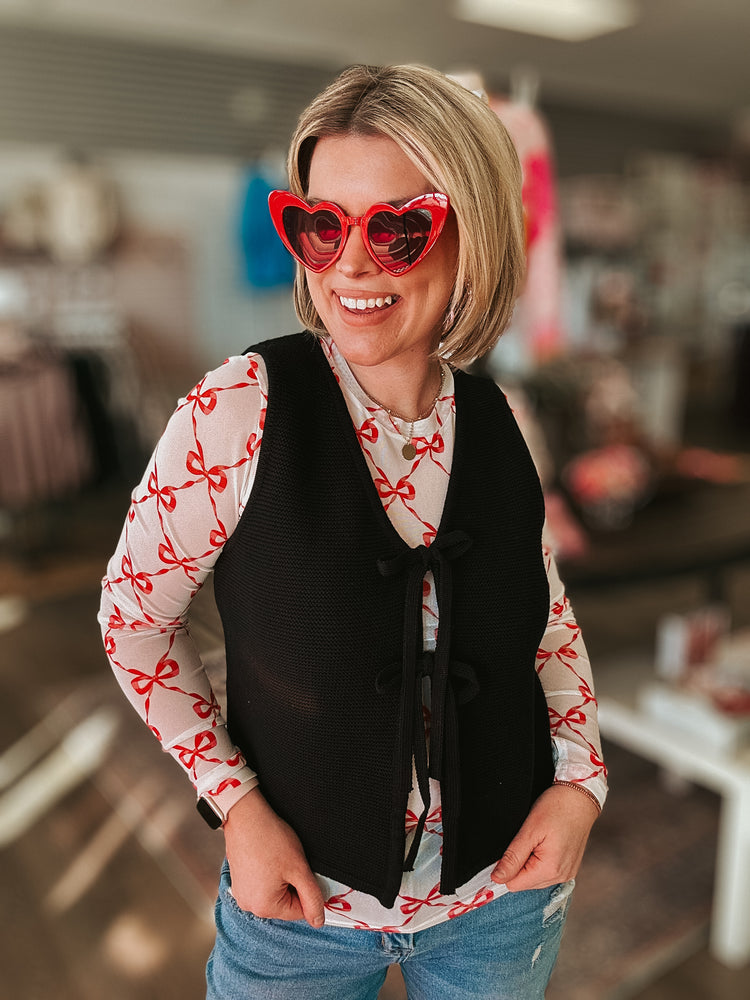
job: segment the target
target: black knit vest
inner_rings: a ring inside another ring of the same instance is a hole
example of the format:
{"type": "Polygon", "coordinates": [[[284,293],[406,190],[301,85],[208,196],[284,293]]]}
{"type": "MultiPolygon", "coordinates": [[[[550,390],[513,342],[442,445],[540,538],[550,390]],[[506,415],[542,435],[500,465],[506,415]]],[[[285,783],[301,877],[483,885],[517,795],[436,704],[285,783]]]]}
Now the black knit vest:
{"type": "Polygon", "coordinates": [[[421,676],[432,676],[432,706],[429,775],[440,780],[444,834],[441,891],[449,894],[502,855],[537,797],[554,779],[547,705],[535,668],[535,656],[547,623],[549,596],[541,547],[543,499],[533,463],[502,392],[490,381],[455,372],[456,427],[453,463],[446,501],[436,538],[429,547],[410,548],[391,526],[370,474],[342,394],[319,344],[308,334],[297,334],[252,347],[266,362],[269,384],[268,405],[255,482],[247,506],[215,567],[215,594],[226,635],[228,731],[259,776],[265,798],[299,835],[312,870],[394,905],[405,861],[405,815],[414,759],[421,774],[427,769],[421,709],[421,676]],[[434,572],[440,618],[436,654],[423,656],[421,629],[422,580],[427,568],[434,572]]]}

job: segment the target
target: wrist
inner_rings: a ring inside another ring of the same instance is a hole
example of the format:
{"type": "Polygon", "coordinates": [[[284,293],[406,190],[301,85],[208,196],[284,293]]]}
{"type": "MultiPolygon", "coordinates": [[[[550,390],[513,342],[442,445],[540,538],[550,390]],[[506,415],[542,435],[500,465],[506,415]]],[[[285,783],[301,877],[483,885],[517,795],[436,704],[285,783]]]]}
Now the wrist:
{"type": "Polygon", "coordinates": [[[255,830],[271,810],[259,786],[255,785],[246,790],[245,794],[236,802],[228,812],[224,826],[225,834],[241,830],[246,832],[255,830]]]}
{"type": "Polygon", "coordinates": [[[207,792],[198,797],[196,805],[197,811],[212,829],[224,828],[231,810],[253,790],[258,786],[258,778],[254,776],[249,780],[237,786],[231,786],[215,795],[207,792]]]}
{"type": "Polygon", "coordinates": [[[602,807],[597,798],[591,791],[581,784],[576,782],[556,779],[553,783],[553,787],[563,787],[570,788],[587,797],[592,804],[596,807],[598,815],[602,812],[602,807]]]}

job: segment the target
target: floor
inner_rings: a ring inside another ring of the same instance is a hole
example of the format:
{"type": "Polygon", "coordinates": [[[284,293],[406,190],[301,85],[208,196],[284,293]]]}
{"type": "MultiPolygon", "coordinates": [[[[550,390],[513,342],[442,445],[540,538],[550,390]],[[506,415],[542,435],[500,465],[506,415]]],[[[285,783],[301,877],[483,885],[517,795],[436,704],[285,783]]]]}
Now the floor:
{"type": "MultiPolygon", "coordinates": [[[[211,946],[214,885],[222,854],[220,838],[194,818],[192,793],[116,691],[103,661],[95,619],[98,582],[125,510],[126,496],[118,487],[82,497],[74,509],[61,509],[51,525],[56,544],[26,547],[22,554],[11,544],[0,548],[0,697],[7,709],[0,739],[0,907],[5,931],[0,937],[0,999],[33,1000],[198,1000],[203,995],[202,969],[211,946]],[[128,754],[114,753],[127,744],[128,754]]],[[[715,962],[699,939],[690,953],[631,997],[641,1000],[736,1000],[750,995],[750,969],[729,970],[715,962]]],[[[601,594],[582,599],[577,609],[584,626],[589,618],[594,647],[617,640],[616,632],[602,626],[601,594]]],[[[628,617],[647,624],[656,613],[654,593],[634,598],[614,621],[628,617]]],[[[400,1000],[406,995],[395,971],[381,994],[382,1000],[400,1000]]],[[[594,1000],[621,1000],[617,992],[594,1000]]],[[[747,577],[736,584],[747,596],[747,577]]],[[[39,527],[25,525],[33,536],[39,527]]]]}

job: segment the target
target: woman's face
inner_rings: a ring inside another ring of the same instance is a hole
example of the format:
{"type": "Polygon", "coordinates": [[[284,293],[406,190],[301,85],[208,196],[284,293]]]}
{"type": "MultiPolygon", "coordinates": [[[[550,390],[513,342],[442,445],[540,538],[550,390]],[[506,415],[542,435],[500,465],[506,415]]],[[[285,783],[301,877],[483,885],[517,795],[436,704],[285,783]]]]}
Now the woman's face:
{"type": "MultiPolygon", "coordinates": [[[[380,268],[367,253],[359,226],[352,227],[341,257],[323,273],[306,272],[311,298],[330,336],[351,367],[397,366],[401,369],[432,354],[439,343],[444,315],[453,290],[458,254],[458,239],[455,219],[451,212],[439,237],[424,259],[404,275],[396,278],[380,268]],[[384,304],[362,309],[355,304],[381,299],[384,304]]],[[[344,135],[318,140],[311,161],[307,198],[317,201],[332,201],[351,217],[363,216],[370,206],[379,202],[399,204],[435,189],[392,139],[382,136],[344,135]]]]}

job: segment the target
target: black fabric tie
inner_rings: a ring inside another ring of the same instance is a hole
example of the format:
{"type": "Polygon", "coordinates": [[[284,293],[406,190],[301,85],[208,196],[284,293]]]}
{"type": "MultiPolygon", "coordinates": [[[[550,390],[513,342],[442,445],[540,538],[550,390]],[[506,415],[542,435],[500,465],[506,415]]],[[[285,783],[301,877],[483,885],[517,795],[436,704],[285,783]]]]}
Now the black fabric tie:
{"type": "Polygon", "coordinates": [[[413,757],[423,807],[409,852],[404,862],[404,871],[412,868],[419,847],[430,805],[429,778],[443,780],[444,760],[449,757],[450,765],[446,773],[456,802],[459,790],[457,705],[470,701],[480,691],[474,668],[450,658],[450,634],[452,591],[451,561],[465,553],[473,543],[465,532],[457,530],[436,538],[430,546],[419,545],[391,559],[378,559],[378,570],[385,578],[407,573],[405,593],[402,660],[381,670],[376,680],[376,690],[381,691],[400,679],[401,694],[399,706],[399,739],[398,756],[402,786],[398,791],[407,797],[411,781],[411,761],[413,757]],[[423,579],[429,569],[434,573],[439,615],[439,625],[435,653],[423,651],[422,619],[423,579]],[[431,726],[429,764],[422,708],[422,679],[430,676],[432,684],[431,726]]]}

